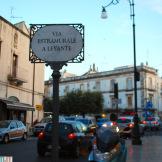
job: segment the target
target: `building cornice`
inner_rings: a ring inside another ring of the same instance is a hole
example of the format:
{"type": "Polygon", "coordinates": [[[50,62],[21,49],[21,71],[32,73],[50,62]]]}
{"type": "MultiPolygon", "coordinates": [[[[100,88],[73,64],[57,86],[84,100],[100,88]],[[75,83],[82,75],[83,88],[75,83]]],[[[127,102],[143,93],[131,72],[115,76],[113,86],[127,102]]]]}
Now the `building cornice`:
{"type": "Polygon", "coordinates": [[[17,27],[13,24],[11,23],[7,20],[1,16],[0,15],[0,20],[4,21],[6,23],[17,30],[24,35],[29,38],[30,38],[30,36],[17,27]]]}

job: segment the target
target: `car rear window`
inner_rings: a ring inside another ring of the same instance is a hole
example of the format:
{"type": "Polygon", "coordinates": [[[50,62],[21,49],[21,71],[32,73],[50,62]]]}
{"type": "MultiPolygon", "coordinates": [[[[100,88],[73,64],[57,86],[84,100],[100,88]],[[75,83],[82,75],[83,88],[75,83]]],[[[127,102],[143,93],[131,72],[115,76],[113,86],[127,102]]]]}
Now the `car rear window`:
{"type": "MultiPolygon", "coordinates": [[[[64,123],[59,123],[59,133],[64,134],[70,133],[74,130],[73,129],[71,125],[72,124],[64,123]]],[[[47,125],[45,129],[46,132],[52,132],[52,125],[54,124],[50,123],[48,124],[47,125]]]]}
{"type": "Polygon", "coordinates": [[[122,119],[118,119],[117,122],[118,123],[130,123],[131,121],[131,119],[121,118],[122,119]]]}

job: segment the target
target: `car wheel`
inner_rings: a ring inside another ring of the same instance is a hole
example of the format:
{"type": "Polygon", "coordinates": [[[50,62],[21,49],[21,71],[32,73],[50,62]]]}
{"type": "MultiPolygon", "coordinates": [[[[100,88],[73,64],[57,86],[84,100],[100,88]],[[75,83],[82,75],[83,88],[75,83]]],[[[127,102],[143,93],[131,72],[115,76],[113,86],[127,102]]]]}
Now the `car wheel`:
{"type": "Polygon", "coordinates": [[[42,157],[45,156],[46,151],[42,148],[38,147],[37,150],[38,155],[42,157]]]}
{"type": "Polygon", "coordinates": [[[7,133],[4,137],[3,141],[6,145],[9,141],[9,135],[7,133]]]}
{"type": "Polygon", "coordinates": [[[27,133],[24,133],[22,138],[23,140],[27,140],[27,133]]]}

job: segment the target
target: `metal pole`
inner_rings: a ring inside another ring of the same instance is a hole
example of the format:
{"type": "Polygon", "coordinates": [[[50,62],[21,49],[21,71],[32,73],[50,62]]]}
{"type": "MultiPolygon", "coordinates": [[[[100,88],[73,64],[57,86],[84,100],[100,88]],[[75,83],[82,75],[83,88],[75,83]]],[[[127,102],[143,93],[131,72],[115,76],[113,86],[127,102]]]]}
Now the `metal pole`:
{"type": "Polygon", "coordinates": [[[58,144],[59,138],[59,131],[58,133],[59,125],[58,121],[59,119],[59,97],[58,99],[59,95],[59,81],[60,75],[59,71],[53,71],[52,77],[53,79],[53,109],[52,113],[53,111],[52,120],[53,124],[52,141],[52,162],[58,162],[59,160],[59,156],[58,158],[59,152],[58,153],[59,142],[58,144]]]}
{"type": "MultiPolygon", "coordinates": [[[[33,68],[33,81],[32,94],[32,105],[34,108],[34,98],[35,84],[35,63],[34,61],[33,68]]],[[[32,111],[31,124],[33,127],[33,111],[32,111]]]]}
{"type": "Polygon", "coordinates": [[[136,41],[135,37],[136,39],[135,34],[135,19],[134,4],[134,0],[132,0],[132,4],[131,2],[130,4],[132,8],[132,15],[131,15],[133,19],[133,25],[132,23],[133,31],[133,44],[134,60],[134,104],[135,108],[134,123],[134,128],[132,130],[132,144],[135,145],[141,145],[142,143],[142,141],[140,139],[139,124],[138,122],[139,122],[138,116],[137,103],[137,77],[136,79],[137,74],[136,59],[136,41]]]}
{"type": "Polygon", "coordinates": [[[64,64],[59,63],[56,63],[52,64],[48,64],[50,65],[52,70],[53,70],[52,76],[53,80],[53,102],[52,117],[52,121],[53,125],[52,134],[52,162],[59,162],[59,80],[61,75],[59,71],[62,67],[64,64]]]}

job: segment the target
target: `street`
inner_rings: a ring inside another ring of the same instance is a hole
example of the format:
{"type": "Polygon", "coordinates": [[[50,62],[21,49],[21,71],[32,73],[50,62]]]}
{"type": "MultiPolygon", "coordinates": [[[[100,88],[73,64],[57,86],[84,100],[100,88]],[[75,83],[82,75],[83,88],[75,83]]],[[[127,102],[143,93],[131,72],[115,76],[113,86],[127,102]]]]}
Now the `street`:
{"type": "MultiPolygon", "coordinates": [[[[145,162],[143,161],[151,162],[155,162],[153,161],[159,162],[161,161],[162,155],[161,156],[160,151],[162,148],[162,139],[161,141],[162,135],[162,130],[158,131],[147,131],[142,139],[143,144],[140,146],[133,146],[131,143],[131,139],[127,139],[126,142],[128,150],[127,158],[127,162],[145,162]]],[[[34,137],[29,137],[27,141],[21,141],[19,140],[10,142],[9,144],[0,144],[0,156],[13,156],[13,161],[16,162],[49,162],[51,158],[50,154],[45,157],[38,157],[36,150],[36,138],[34,137]]],[[[75,159],[68,157],[60,157],[60,162],[87,162],[87,157],[80,157],[79,159],[75,159]]]]}

